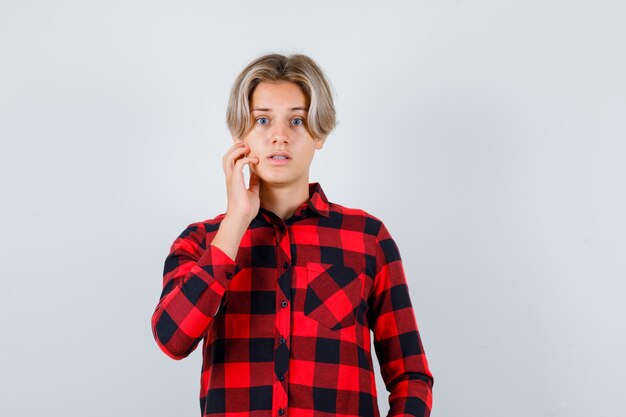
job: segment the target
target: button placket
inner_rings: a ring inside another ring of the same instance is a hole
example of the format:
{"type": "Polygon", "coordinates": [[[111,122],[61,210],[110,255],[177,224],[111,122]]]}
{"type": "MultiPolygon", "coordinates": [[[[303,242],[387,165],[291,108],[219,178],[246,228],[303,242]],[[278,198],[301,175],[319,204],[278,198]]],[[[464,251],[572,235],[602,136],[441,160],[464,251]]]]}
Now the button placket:
{"type": "Polygon", "coordinates": [[[289,306],[289,298],[291,293],[292,267],[290,236],[288,229],[284,224],[275,225],[277,263],[275,267],[277,280],[276,285],[276,316],[277,344],[275,352],[275,361],[274,365],[275,381],[273,392],[276,407],[275,411],[279,417],[287,413],[288,395],[288,384],[286,376],[289,365],[290,347],[288,343],[290,336],[290,325],[291,317],[289,306]]]}

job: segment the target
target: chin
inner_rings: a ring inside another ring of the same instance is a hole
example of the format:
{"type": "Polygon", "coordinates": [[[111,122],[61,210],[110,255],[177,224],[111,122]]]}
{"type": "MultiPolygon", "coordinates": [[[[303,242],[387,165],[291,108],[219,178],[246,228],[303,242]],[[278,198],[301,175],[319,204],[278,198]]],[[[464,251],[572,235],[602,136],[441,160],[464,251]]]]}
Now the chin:
{"type": "Polygon", "coordinates": [[[266,178],[268,179],[261,178],[261,182],[265,184],[272,185],[283,185],[291,183],[295,182],[294,181],[293,179],[281,178],[266,178]]]}
{"type": "Polygon", "coordinates": [[[262,174],[257,173],[262,183],[273,185],[282,185],[289,184],[297,182],[297,177],[290,175],[281,175],[273,174],[267,175],[267,173],[260,173],[262,174]]]}

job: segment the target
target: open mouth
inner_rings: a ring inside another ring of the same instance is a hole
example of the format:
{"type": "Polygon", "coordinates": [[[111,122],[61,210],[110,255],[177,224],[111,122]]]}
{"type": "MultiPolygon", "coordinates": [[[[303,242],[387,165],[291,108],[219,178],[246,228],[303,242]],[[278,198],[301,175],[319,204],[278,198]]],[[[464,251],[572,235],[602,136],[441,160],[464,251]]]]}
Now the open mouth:
{"type": "Polygon", "coordinates": [[[273,165],[282,165],[287,164],[290,160],[289,156],[283,155],[274,155],[270,157],[268,157],[268,158],[273,165]]]}

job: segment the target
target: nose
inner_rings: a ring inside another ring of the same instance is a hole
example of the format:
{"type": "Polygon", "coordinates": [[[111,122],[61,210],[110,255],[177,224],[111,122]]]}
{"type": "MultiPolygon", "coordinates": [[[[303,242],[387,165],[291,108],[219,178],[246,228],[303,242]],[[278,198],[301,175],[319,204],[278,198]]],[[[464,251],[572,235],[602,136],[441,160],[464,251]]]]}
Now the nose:
{"type": "Polygon", "coordinates": [[[289,140],[289,133],[287,128],[281,124],[276,124],[272,132],[272,142],[288,142],[289,140]]]}

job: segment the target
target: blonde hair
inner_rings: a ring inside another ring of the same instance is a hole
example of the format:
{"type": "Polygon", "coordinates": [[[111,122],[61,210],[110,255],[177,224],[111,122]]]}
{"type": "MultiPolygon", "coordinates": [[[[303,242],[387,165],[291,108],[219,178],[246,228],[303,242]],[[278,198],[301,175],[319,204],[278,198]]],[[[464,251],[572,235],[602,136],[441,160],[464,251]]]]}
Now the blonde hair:
{"type": "Polygon", "coordinates": [[[250,101],[255,87],[262,82],[270,82],[287,81],[292,82],[300,87],[307,99],[309,108],[306,124],[310,134],[315,138],[325,138],[336,125],[336,114],[330,85],[324,73],[314,60],[303,54],[282,55],[273,53],[261,56],[248,64],[237,77],[232,87],[226,113],[226,121],[231,134],[238,139],[242,138],[251,125],[250,108],[250,101]]]}

